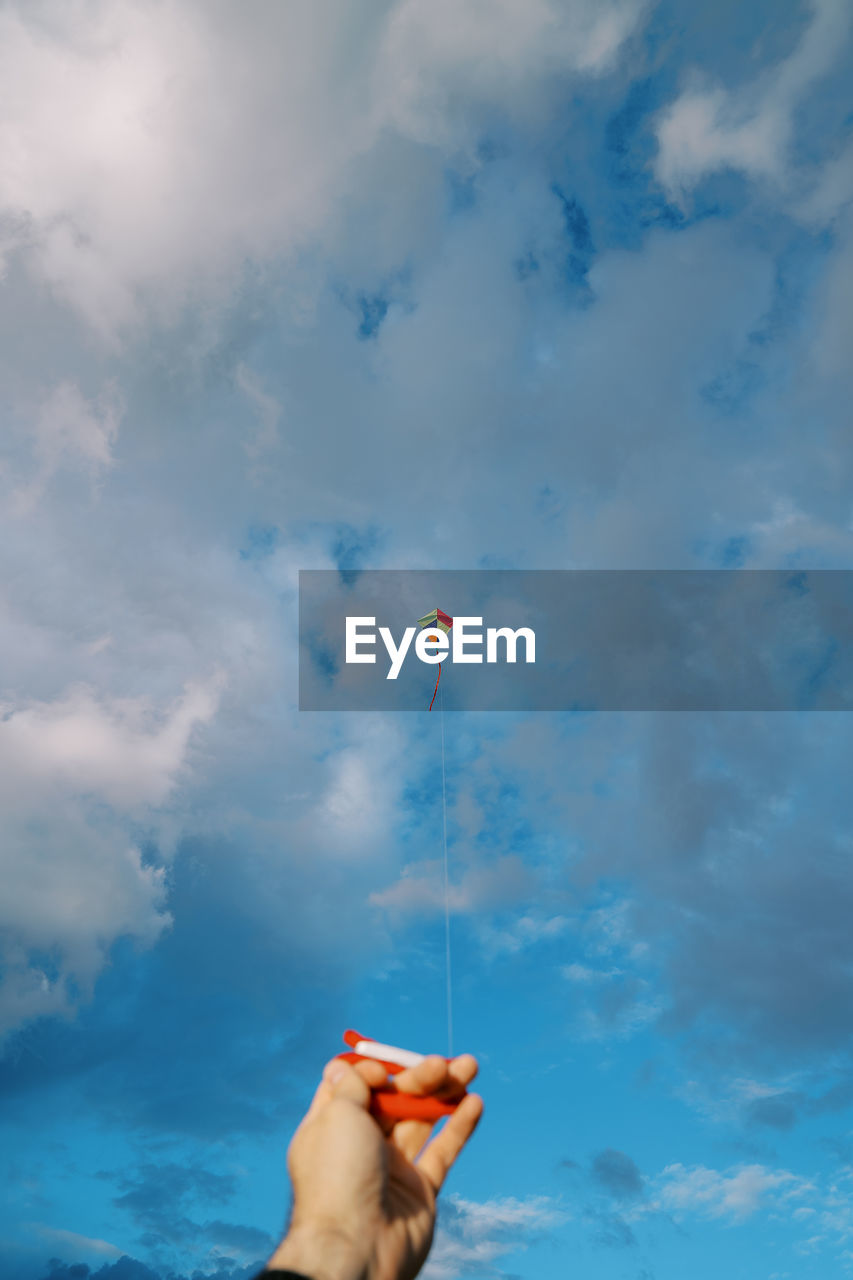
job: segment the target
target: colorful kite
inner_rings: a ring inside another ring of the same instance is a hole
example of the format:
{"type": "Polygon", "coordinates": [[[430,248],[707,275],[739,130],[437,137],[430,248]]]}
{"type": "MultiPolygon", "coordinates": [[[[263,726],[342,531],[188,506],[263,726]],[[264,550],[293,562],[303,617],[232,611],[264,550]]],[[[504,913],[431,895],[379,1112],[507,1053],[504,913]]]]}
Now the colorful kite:
{"type": "Polygon", "coordinates": [[[422,629],[433,623],[446,634],[449,632],[453,624],[453,618],[437,608],[418,620],[418,624],[422,629]]]}
{"type": "MultiPolygon", "coordinates": [[[[422,629],[433,626],[448,634],[453,624],[453,618],[437,608],[418,620],[418,624],[422,629]]],[[[437,694],[441,671],[441,665],[439,661],[437,678],[433,696],[428,708],[431,712],[437,694]]],[[[439,640],[437,635],[429,635],[427,639],[432,642],[439,640]]]]}

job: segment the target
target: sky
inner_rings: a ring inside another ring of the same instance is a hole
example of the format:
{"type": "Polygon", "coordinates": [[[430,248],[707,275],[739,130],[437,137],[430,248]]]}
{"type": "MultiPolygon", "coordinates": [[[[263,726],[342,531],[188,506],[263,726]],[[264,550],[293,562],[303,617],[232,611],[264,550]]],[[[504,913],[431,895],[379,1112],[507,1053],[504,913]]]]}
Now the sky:
{"type": "MultiPolygon", "coordinates": [[[[851,568],[853,285],[852,13],[846,0],[288,0],[5,0],[0,5],[0,388],[0,793],[4,817],[0,938],[2,1273],[11,1280],[248,1280],[285,1224],[287,1140],[345,1027],[426,1052],[446,1047],[439,719],[423,713],[300,713],[297,709],[297,570],[851,568]]],[[[833,1280],[853,1271],[853,909],[851,725],[846,713],[464,713],[445,717],[455,1047],[478,1054],[486,1117],[448,1183],[426,1279],[833,1280]]]]}

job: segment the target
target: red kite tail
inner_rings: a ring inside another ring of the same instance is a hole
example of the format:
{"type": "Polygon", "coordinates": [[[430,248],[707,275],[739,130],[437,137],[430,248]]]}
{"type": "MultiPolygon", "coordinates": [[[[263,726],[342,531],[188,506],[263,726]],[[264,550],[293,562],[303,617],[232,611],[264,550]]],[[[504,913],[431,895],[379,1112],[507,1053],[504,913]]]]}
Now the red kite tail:
{"type": "Polygon", "coordinates": [[[434,692],[428,710],[431,711],[433,706],[438,689],[440,679],[441,667],[441,662],[438,665],[438,671],[436,683],[434,692]]]}

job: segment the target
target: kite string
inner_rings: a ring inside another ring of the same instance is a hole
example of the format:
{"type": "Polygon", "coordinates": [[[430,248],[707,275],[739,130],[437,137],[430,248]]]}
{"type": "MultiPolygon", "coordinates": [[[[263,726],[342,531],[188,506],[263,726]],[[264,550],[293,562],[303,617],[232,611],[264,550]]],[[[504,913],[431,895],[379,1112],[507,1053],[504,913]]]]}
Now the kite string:
{"type": "Polygon", "coordinates": [[[453,1057],[453,1025],[452,1002],[451,959],[449,878],[447,827],[446,782],[445,737],[443,702],[443,688],[439,698],[441,732],[443,852],[444,896],[446,986],[448,1057],[453,1057]]]}

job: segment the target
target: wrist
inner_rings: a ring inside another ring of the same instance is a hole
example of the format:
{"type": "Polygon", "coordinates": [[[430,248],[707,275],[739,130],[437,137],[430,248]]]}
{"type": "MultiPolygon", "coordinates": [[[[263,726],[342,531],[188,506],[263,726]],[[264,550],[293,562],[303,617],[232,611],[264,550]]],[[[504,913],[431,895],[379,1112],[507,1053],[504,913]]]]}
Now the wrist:
{"type": "Polygon", "coordinates": [[[334,1225],[316,1224],[292,1224],[287,1235],[273,1254],[267,1267],[297,1272],[313,1280],[365,1280],[368,1262],[364,1249],[353,1239],[334,1225]]]}

